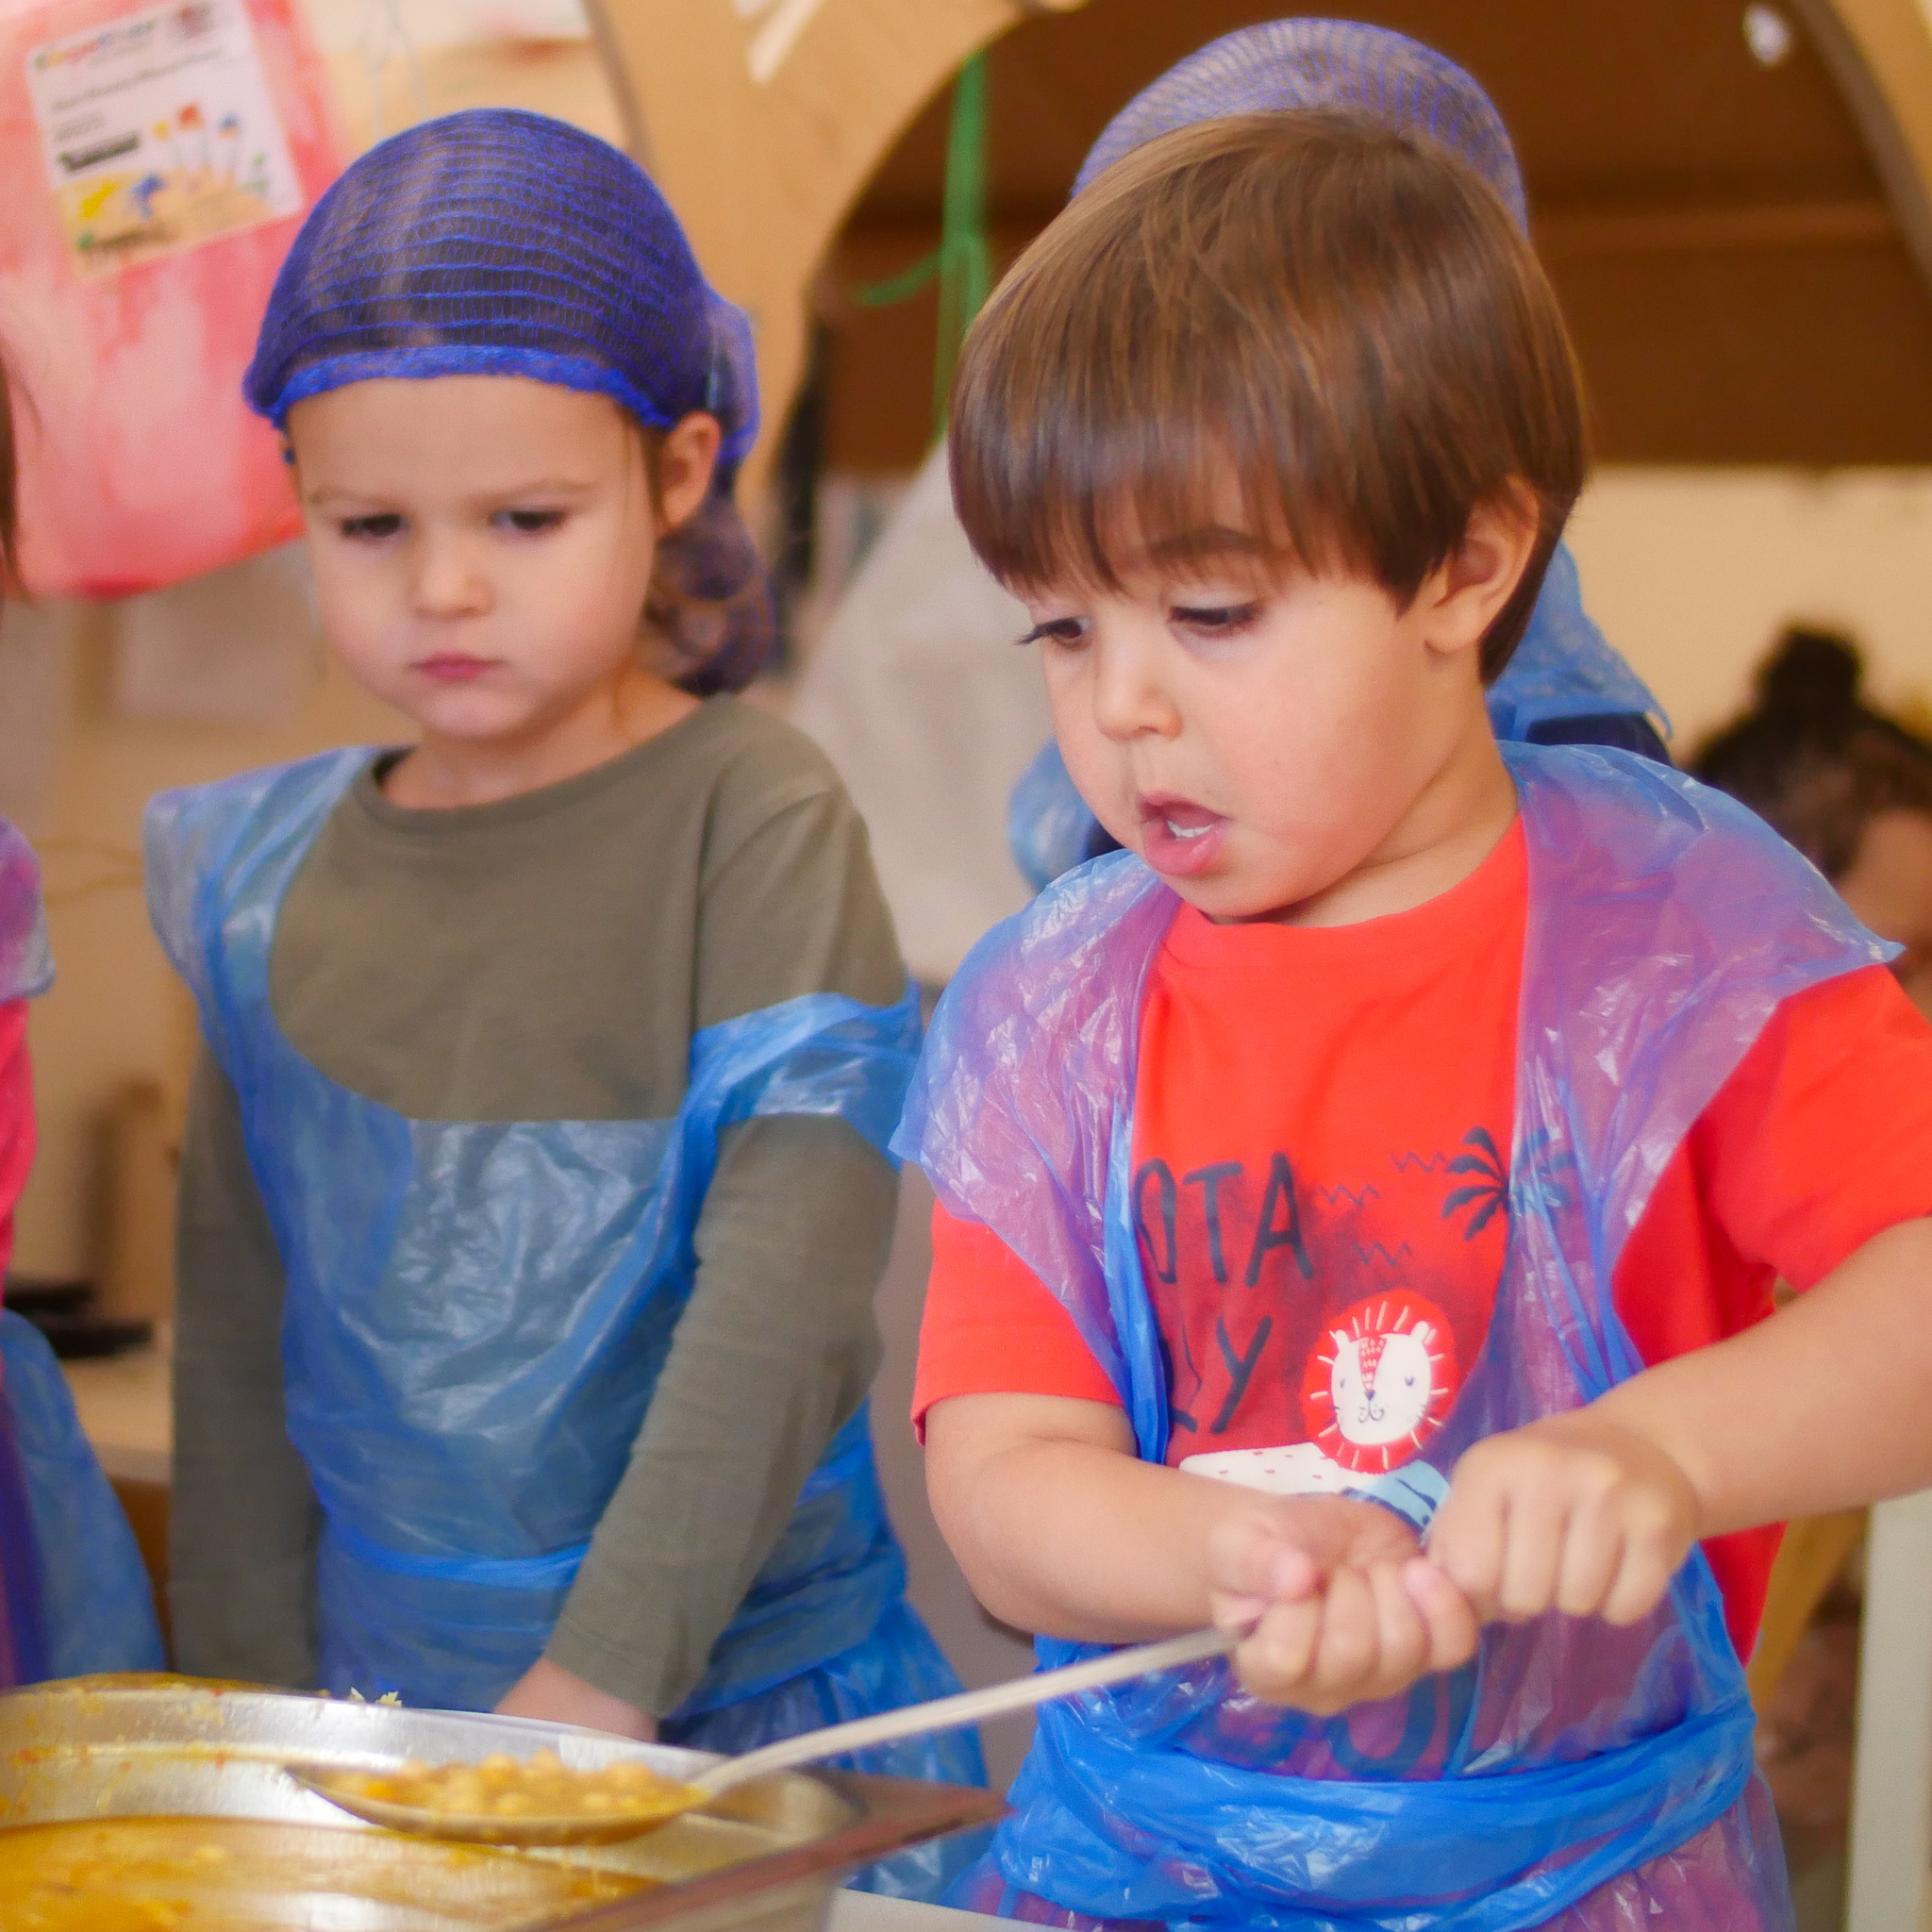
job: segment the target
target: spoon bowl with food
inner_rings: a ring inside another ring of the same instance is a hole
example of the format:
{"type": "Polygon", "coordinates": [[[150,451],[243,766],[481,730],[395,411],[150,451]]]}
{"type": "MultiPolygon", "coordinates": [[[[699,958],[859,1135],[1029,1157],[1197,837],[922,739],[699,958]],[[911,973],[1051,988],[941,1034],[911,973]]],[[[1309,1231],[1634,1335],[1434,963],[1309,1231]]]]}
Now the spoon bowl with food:
{"type": "Polygon", "coordinates": [[[573,1771],[550,1751],[539,1751],[527,1761],[498,1754],[475,1764],[425,1765],[409,1761],[382,1774],[289,1764],[287,1774],[306,1789],[369,1823],[400,1832],[465,1842],[530,1847],[611,1843],[651,1832],[756,1778],[912,1737],[962,1726],[1160,1671],[1220,1658],[1238,1644],[1251,1626],[1209,1630],[1115,1651],[1070,1666],[816,1730],[715,1762],[688,1783],[668,1779],[639,1760],[619,1759],[591,1771],[573,1771]]]}
{"type": "Polygon", "coordinates": [[[288,1766],[296,1783],[364,1821],[389,1829],[462,1842],[535,1847],[606,1844],[641,1836],[706,1803],[709,1793],[665,1776],[638,1759],[619,1759],[591,1770],[570,1769],[553,1751],[540,1750],[525,1760],[499,1752],[474,1763],[425,1764],[412,1759],[384,1773],[288,1766]]]}

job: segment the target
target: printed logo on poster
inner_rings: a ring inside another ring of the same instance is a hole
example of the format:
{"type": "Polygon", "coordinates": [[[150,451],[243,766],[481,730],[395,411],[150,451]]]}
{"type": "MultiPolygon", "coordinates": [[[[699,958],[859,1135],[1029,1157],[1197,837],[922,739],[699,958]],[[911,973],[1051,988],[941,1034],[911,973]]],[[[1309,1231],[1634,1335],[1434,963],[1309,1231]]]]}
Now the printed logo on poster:
{"type": "Polygon", "coordinates": [[[74,258],[84,274],[101,274],[208,242],[301,211],[305,202],[241,0],[176,0],[31,50],[25,67],[47,176],[74,258]]]}

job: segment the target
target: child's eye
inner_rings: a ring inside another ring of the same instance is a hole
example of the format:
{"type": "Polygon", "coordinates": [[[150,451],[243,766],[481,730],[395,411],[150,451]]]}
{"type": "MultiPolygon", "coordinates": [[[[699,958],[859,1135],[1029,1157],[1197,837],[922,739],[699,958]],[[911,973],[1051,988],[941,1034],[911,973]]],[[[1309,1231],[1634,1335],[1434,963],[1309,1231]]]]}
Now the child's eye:
{"type": "Polygon", "coordinates": [[[1177,626],[1212,637],[1234,636],[1251,626],[1260,614],[1262,607],[1257,601],[1227,606],[1174,606],[1170,612],[1170,622],[1177,626]]]}
{"type": "Polygon", "coordinates": [[[517,533],[526,535],[541,534],[558,527],[565,520],[565,514],[561,509],[509,509],[500,513],[499,521],[517,533]]]}
{"type": "Polygon", "coordinates": [[[1076,647],[1087,640],[1088,620],[1078,617],[1067,617],[1046,621],[1039,625],[1016,641],[1023,646],[1039,642],[1050,642],[1064,648],[1076,647]]]}
{"type": "Polygon", "coordinates": [[[350,541],[380,541],[397,535],[403,527],[403,519],[397,513],[377,513],[369,515],[343,519],[339,525],[341,535],[350,541]]]}

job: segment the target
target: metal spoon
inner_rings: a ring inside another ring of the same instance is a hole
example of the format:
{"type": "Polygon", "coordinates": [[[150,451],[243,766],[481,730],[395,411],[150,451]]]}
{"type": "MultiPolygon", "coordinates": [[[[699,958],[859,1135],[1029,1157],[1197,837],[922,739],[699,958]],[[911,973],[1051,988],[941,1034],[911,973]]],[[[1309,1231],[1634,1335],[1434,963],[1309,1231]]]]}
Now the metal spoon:
{"type": "Polygon", "coordinates": [[[1071,1695],[1225,1654],[1247,1634],[1239,1628],[1205,1630],[1150,1644],[1124,1648],[1077,1664],[815,1730],[717,1763],[667,1796],[664,1811],[645,1817],[586,1813],[508,1817],[482,1814],[452,1814],[356,1794],[334,1788],[328,1780],[342,1774],[315,1767],[286,1766],[287,1774],[301,1787],[371,1824],[400,1832],[443,1840],[520,1847],[609,1843],[650,1833],[751,1780],[829,1757],[1006,1715],[1071,1695]]]}

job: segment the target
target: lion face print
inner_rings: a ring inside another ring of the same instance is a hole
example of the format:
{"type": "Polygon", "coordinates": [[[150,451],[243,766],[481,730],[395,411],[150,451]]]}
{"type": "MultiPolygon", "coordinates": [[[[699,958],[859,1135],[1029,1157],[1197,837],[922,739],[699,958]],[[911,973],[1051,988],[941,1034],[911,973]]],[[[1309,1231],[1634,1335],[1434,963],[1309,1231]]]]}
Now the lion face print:
{"type": "Polygon", "coordinates": [[[1359,1474],[1383,1474],[1407,1461],[1439,1428],[1451,1405],[1458,1382],[1452,1332],[1446,1317],[1433,1303],[1407,1290],[1376,1294],[1348,1309],[1308,1358],[1303,1391],[1304,1422],[1309,1436],[1335,1463],[1359,1474]]]}

